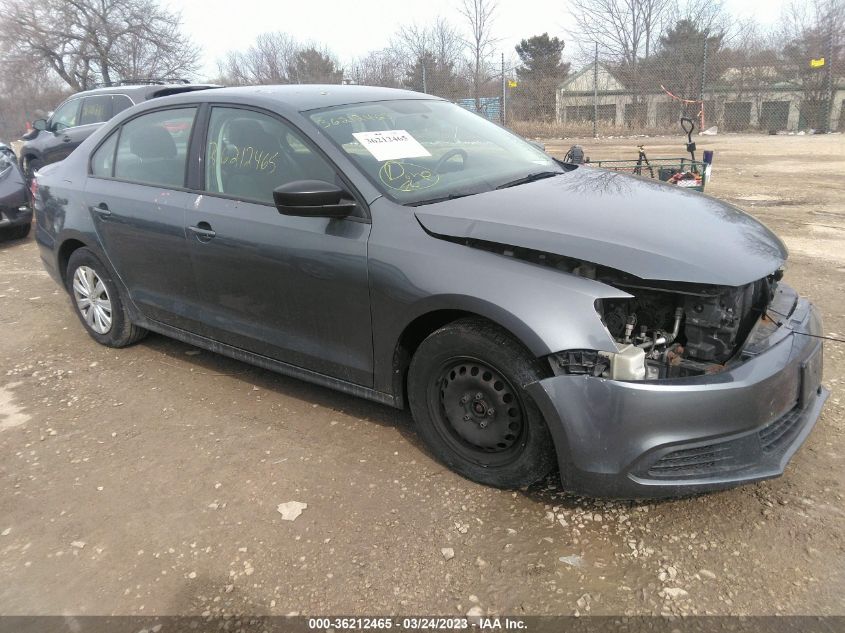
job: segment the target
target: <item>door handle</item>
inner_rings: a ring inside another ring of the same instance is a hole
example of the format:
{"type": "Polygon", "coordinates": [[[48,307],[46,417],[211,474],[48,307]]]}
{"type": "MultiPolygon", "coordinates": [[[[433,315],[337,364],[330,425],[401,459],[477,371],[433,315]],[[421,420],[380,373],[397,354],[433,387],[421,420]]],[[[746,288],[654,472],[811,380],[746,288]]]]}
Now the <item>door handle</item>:
{"type": "Polygon", "coordinates": [[[108,206],[105,202],[100,202],[96,207],[92,207],[93,210],[102,217],[106,217],[111,215],[111,212],[108,206]]]}
{"type": "Polygon", "coordinates": [[[69,136],[65,135],[63,138],[63,142],[67,143],[70,142],[71,142],[71,138],[69,136]]]}
{"type": "Polygon", "coordinates": [[[201,222],[194,226],[189,226],[188,229],[197,236],[197,239],[201,241],[206,242],[210,240],[216,236],[216,233],[207,222],[201,222]]]}

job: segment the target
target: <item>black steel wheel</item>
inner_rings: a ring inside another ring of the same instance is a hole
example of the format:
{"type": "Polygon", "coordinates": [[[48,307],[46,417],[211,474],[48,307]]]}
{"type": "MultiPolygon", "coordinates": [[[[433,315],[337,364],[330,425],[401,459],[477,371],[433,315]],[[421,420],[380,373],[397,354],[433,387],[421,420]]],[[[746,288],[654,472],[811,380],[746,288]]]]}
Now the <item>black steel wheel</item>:
{"type": "Polygon", "coordinates": [[[524,412],[518,393],[503,374],[483,361],[467,357],[450,359],[445,363],[438,377],[429,383],[429,406],[436,411],[434,421],[444,438],[452,444],[453,448],[467,459],[486,464],[492,461],[504,462],[518,454],[524,430],[524,412]]]}
{"type": "Polygon", "coordinates": [[[523,387],[547,375],[539,361],[505,331],[481,319],[462,319],[446,326],[430,335],[418,348],[412,360],[408,376],[408,398],[419,433],[437,458],[457,472],[477,482],[504,488],[513,488],[528,485],[547,475],[556,463],[552,440],[541,414],[523,387]]]}

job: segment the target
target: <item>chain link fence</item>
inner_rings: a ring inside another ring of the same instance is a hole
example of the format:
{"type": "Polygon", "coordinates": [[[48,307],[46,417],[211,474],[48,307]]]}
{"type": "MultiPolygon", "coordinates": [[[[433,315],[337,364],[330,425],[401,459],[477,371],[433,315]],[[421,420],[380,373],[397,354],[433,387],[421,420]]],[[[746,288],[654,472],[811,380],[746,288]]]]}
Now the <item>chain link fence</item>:
{"type": "MultiPolygon", "coordinates": [[[[582,63],[561,64],[557,59],[528,66],[499,53],[497,63],[488,65],[484,80],[476,84],[456,70],[445,72],[432,57],[431,64],[383,82],[364,76],[365,83],[410,88],[443,97],[529,137],[544,138],[587,136],[677,134],[681,117],[691,118],[699,130],[716,127],[720,133],[807,133],[845,130],[845,59],[842,34],[830,31],[798,46],[765,46],[758,43],[728,46],[718,37],[707,37],[695,30],[691,34],[678,33],[654,54],[628,62],[613,58],[593,43],[567,43],[581,52],[582,63]]],[[[359,83],[354,76],[344,78],[348,83],[359,83]]]]}
{"type": "MultiPolygon", "coordinates": [[[[840,64],[837,70],[834,55],[813,57],[811,51],[733,49],[721,46],[717,37],[679,43],[635,64],[615,63],[596,54],[592,62],[557,86],[555,122],[564,130],[589,122],[596,134],[648,134],[676,132],[680,117],[692,118],[701,131],[715,126],[721,132],[822,132],[842,130],[845,125],[842,106],[845,98],[845,68],[840,64]]],[[[832,41],[826,48],[833,49],[832,41]]]]}

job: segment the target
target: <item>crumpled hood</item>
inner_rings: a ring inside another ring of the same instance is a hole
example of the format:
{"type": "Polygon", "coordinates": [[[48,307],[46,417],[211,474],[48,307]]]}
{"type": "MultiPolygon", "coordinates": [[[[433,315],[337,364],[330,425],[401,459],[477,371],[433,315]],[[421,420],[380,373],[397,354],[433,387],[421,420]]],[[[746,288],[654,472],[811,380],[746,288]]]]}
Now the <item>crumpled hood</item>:
{"type": "Polygon", "coordinates": [[[421,207],[416,210],[416,216],[424,228],[435,235],[482,240],[557,254],[616,269],[644,279],[735,286],[743,285],[771,274],[781,266],[787,257],[786,247],[766,226],[735,207],[695,191],[687,191],[680,187],[590,167],[579,167],[563,175],[513,187],[421,207]]]}

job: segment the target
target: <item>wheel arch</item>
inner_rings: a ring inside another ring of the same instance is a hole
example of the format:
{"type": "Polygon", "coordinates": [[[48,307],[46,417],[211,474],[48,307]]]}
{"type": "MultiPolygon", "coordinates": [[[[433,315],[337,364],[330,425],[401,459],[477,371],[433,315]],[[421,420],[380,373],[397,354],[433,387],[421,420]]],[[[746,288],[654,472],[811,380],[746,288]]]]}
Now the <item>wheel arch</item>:
{"type": "Polygon", "coordinates": [[[511,336],[530,353],[539,358],[547,351],[541,338],[530,326],[513,314],[496,305],[473,298],[463,298],[449,297],[437,302],[446,305],[432,306],[419,313],[406,323],[396,340],[391,361],[391,389],[397,407],[404,408],[407,403],[407,375],[411,360],[417,348],[429,335],[444,326],[460,319],[470,317],[484,320],[500,328],[511,336]]]}
{"type": "Polygon", "coordinates": [[[67,284],[67,270],[70,258],[75,251],[81,248],[90,248],[89,245],[76,237],[70,237],[62,241],[57,251],[57,263],[59,275],[63,283],[67,284]]]}

